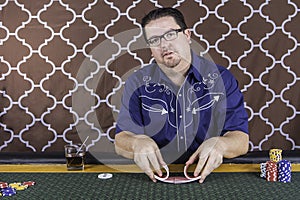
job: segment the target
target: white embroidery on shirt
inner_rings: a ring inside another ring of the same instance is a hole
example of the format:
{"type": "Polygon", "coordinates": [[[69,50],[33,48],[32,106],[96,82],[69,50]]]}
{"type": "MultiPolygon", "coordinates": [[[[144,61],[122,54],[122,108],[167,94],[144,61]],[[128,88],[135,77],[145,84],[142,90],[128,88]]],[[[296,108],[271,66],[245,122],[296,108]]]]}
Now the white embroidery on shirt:
{"type": "Polygon", "coordinates": [[[169,111],[165,110],[168,109],[167,103],[164,101],[160,99],[155,98],[151,98],[147,96],[143,95],[140,96],[141,100],[143,98],[148,98],[146,99],[153,101],[151,102],[159,101],[157,102],[162,102],[165,106],[167,108],[165,109],[163,106],[161,109],[152,107],[152,106],[147,105],[143,103],[142,104],[143,109],[144,109],[150,112],[157,112],[161,113],[161,115],[167,114],[168,112],[169,111]]]}
{"type": "MultiPolygon", "coordinates": [[[[182,94],[182,98],[186,100],[186,104],[185,112],[192,112],[193,115],[195,115],[202,111],[210,108],[219,101],[224,94],[223,92],[206,92],[203,96],[196,98],[195,94],[201,90],[208,90],[214,87],[216,80],[219,76],[217,73],[212,73],[214,74],[209,73],[206,78],[204,76],[202,82],[198,82],[190,86],[187,90],[186,94],[182,94]],[[198,103],[207,96],[212,97],[209,101],[202,105],[198,103]]],[[[142,99],[146,97],[147,101],[142,101],[142,108],[148,112],[159,113],[162,115],[167,115],[168,122],[172,127],[176,128],[176,124],[173,124],[170,120],[169,115],[176,112],[176,109],[172,105],[174,100],[176,101],[173,93],[167,85],[160,83],[151,83],[151,76],[143,76],[143,80],[145,83],[145,91],[150,94],[155,92],[164,93],[169,96],[171,96],[171,100],[169,102],[169,106],[165,100],[157,98],[152,98],[146,95],[141,95],[140,98],[142,99]],[[152,105],[161,105],[163,108],[154,107],[152,105]],[[145,102],[149,102],[149,105],[145,104],[145,102]]],[[[190,121],[184,121],[184,127],[190,126],[193,122],[193,118],[190,118],[190,121]]]]}
{"type": "Polygon", "coordinates": [[[207,78],[203,77],[203,81],[202,81],[206,86],[207,87],[203,89],[210,89],[214,87],[215,83],[215,80],[220,76],[216,73],[212,73],[214,74],[208,73],[207,78]]]}

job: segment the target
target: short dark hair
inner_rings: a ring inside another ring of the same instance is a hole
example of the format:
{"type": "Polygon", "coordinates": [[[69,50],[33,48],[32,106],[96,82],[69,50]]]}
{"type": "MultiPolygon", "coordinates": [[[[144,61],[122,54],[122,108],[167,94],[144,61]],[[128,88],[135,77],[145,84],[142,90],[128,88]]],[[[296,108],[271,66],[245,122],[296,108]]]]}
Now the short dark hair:
{"type": "Polygon", "coordinates": [[[185,22],[183,14],[178,10],[174,8],[168,7],[164,8],[161,8],[155,9],[151,11],[145,16],[142,19],[141,26],[142,24],[143,33],[145,40],[146,38],[145,27],[150,21],[158,19],[164,17],[168,16],[173,17],[176,22],[180,27],[180,28],[184,30],[187,29],[187,26],[185,22]]]}

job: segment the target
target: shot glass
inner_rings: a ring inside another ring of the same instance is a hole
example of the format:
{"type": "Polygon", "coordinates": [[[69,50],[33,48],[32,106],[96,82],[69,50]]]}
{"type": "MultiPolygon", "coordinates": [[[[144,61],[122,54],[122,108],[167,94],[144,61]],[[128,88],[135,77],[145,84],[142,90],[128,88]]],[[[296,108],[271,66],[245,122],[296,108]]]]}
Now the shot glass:
{"type": "Polygon", "coordinates": [[[68,171],[69,170],[84,170],[85,161],[86,149],[86,145],[84,144],[69,144],[64,146],[65,150],[66,163],[68,171]]]}

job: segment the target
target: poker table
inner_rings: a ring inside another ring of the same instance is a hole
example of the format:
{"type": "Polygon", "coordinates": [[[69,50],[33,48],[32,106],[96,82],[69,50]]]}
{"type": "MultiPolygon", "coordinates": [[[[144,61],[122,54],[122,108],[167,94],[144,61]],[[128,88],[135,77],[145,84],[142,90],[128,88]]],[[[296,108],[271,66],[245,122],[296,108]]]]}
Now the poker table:
{"type": "MultiPolygon", "coordinates": [[[[0,169],[2,173],[0,181],[10,183],[30,181],[34,181],[36,185],[30,186],[25,190],[17,191],[16,195],[6,198],[21,199],[222,199],[286,199],[299,198],[300,178],[300,167],[297,163],[292,165],[292,181],[289,183],[273,182],[269,182],[260,177],[259,164],[223,164],[210,175],[208,176],[203,184],[196,182],[181,184],[172,184],[159,182],[154,183],[134,165],[127,165],[121,166],[124,170],[121,172],[109,167],[102,165],[86,165],[85,170],[81,171],[67,171],[65,165],[61,164],[48,165],[42,164],[36,164],[32,165],[1,165],[0,169]],[[114,176],[109,179],[99,179],[98,175],[102,173],[109,173],[114,176]]],[[[171,175],[182,176],[183,165],[170,165],[171,175]]]]}
{"type": "MultiPolygon", "coordinates": [[[[288,183],[274,182],[269,182],[265,179],[260,177],[260,163],[235,163],[231,161],[225,161],[220,167],[216,169],[208,176],[203,184],[195,182],[180,184],[173,184],[160,182],[154,183],[133,164],[113,164],[109,165],[97,164],[86,164],[85,169],[81,171],[68,171],[65,164],[61,163],[52,164],[38,163],[12,164],[1,164],[0,169],[1,173],[0,182],[14,183],[17,182],[34,181],[35,185],[29,187],[25,190],[21,191],[17,191],[17,194],[11,197],[2,197],[0,198],[23,199],[294,199],[299,198],[300,178],[300,164],[296,160],[292,160],[292,181],[288,183]],[[113,175],[111,179],[99,179],[98,174],[109,173],[113,175]]],[[[172,176],[183,176],[183,164],[170,164],[169,167],[172,176]]],[[[194,166],[189,167],[189,173],[192,173],[194,166]]]]}

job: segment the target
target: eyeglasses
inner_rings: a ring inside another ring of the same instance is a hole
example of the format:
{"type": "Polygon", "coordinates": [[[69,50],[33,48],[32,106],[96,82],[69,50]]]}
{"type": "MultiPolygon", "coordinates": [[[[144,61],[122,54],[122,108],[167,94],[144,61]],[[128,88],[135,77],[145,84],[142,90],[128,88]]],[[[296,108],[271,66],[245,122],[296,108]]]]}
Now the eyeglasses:
{"type": "Polygon", "coordinates": [[[202,177],[200,176],[196,177],[192,177],[188,176],[187,171],[188,167],[187,164],[184,168],[184,176],[186,177],[169,177],[169,169],[167,165],[163,166],[163,167],[166,171],[167,175],[164,177],[160,177],[156,175],[154,175],[155,179],[156,179],[163,182],[168,183],[179,184],[192,182],[200,179],[202,177]]]}
{"type": "Polygon", "coordinates": [[[156,36],[149,39],[147,41],[148,46],[153,47],[160,45],[161,41],[162,37],[163,38],[167,41],[175,40],[178,36],[178,32],[180,32],[184,30],[182,29],[175,29],[171,30],[167,32],[160,36],[156,36]]]}

